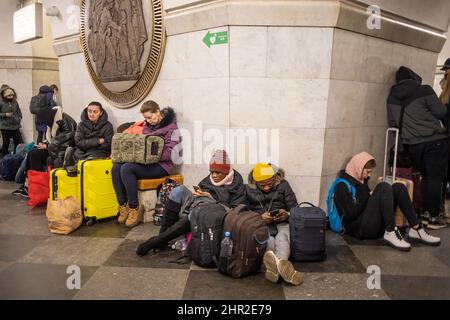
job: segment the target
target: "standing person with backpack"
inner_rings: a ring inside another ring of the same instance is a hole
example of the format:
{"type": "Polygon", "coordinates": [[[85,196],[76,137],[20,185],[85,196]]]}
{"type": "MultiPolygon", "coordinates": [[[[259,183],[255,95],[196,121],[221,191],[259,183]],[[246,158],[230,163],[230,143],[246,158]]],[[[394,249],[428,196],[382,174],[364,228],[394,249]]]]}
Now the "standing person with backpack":
{"type": "Polygon", "coordinates": [[[395,211],[397,207],[401,209],[411,227],[408,234],[408,238],[429,245],[436,246],[440,244],[440,239],[429,234],[419,221],[406,188],[402,183],[389,184],[385,182],[379,183],[372,192],[368,185],[368,181],[376,165],[375,158],[365,151],[354,156],[347,165],[338,175],[339,180],[335,185],[334,190],[330,189],[330,193],[342,223],[342,228],[345,233],[360,239],[376,239],[381,238],[394,248],[404,251],[410,251],[411,245],[404,238],[395,225],[395,211]]]}
{"type": "Polygon", "coordinates": [[[422,85],[422,78],[409,68],[403,66],[398,69],[396,76],[396,83],[391,89],[387,102],[387,106],[389,126],[399,128],[401,132],[401,142],[409,152],[414,167],[419,170],[422,176],[422,194],[424,215],[421,221],[431,229],[439,229],[446,226],[444,218],[440,215],[443,183],[447,173],[449,147],[446,130],[443,126],[441,121],[446,119],[447,111],[430,85],[422,85]]]}
{"type": "Polygon", "coordinates": [[[245,202],[245,189],[242,177],[239,172],[233,169],[230,163],[229,158],[225,150],[216,150],[209,163],[210,174],[201,181],[193,193],[186,186],[180,186],[173,189],[169,196],[169,200],[164,210],[163,221],[159,235],[151,238],[137,247],[137,254],[142,256],[152,249],[159,249],[165,246],[171,240],[190,231],[190,222],[188,216],[190,212],[190,208],[196,198],[205,197],[213,199],[229,208],[233,208],[245,202]]]}
{"type": "Polygon", "coordinates": [[[32,97],[30,104],[30,112],[36,116],[36,120],[35,123],[37,132],[38,130],[37,144],[42,143],[44,138],[45,133],[47,130],[47,125],[44,123],[38,121],[37,115],[40,110],[50,110],[57,105],[56,104],[54,98],[54,93],[53,89],[46,85],[44,85],[39,88],[39,92],[37,95],[32,97]]]}
{"type": "Polygon", "coordinates": [[[246,186],[247,202],[247,209],[260,213],[263,220],[269,227],[270,236],[266,252],[263,260],[266,270],[265,276],[269,281],[277,283],[280,275],[287,282],[294,285],[300,285],[303,281],[303,274],[295,270],[293,264],[289,261],[290,253],[289,211],[298,205],[297,199],[290,185],[284,178],[285,174],[283,170],[275,167],[274,165],[265,163],[259,163],[254,166],[248,177],[248,185],[246,186]]]}
{"type": "Polygon", "coordinates": [[[7,85],[3,84],[0,89],[0,128],[2,135],[3,145],[2,143],[1,157],[2,157],[9,153],[10,139],[12,138],[14,142],[14,151],[17,147],[22,141],[22,137],[20,132],[22,116],[21,110],[17,101],[17,96],[15,90],[7,85]]]}

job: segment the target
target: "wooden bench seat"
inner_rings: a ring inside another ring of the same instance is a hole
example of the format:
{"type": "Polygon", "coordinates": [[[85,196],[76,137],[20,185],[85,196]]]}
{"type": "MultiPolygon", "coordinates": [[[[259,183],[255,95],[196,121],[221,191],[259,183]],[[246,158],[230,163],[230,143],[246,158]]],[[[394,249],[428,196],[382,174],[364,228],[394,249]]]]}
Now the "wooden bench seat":
{"type": "Polygon", "coordinates": [[[166,178],[169,178],[181,185],[183,184],[183,177],[184,176],[176,174],[178,175],[173,175],[167,176],[157,179],[144,179],[138,180],[138,190],[142,191],[151,190],[155,190],[164,182],[166,178]]]}

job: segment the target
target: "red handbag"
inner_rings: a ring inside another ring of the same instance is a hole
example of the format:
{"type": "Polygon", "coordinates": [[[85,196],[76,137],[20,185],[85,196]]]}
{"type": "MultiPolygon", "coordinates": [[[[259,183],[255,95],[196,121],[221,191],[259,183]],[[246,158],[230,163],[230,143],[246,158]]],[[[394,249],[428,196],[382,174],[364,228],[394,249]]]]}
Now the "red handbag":
{"type": "Polygon", "coordinates": [[[43,172],[32,170],[28,170],[27,177],[28,175],[28,192],[29,200],[26,205],[33,207],[39,205],[46,204],[49,197],[49,180],[50,176],[49,172],[43,172]]]}

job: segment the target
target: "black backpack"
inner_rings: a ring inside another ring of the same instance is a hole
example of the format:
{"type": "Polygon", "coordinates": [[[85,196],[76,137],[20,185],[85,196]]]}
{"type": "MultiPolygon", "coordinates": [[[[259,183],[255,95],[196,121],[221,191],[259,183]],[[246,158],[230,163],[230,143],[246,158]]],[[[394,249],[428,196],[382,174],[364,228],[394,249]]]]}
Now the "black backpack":
{"type": "Polygon", "coordinates": [[[218,202],[207,197],[197,197],[190,208],[191,239],[189,245],[191,257],[195,264],[202,267],[217,267],[220,250],[220,244],[223,237],[223,222],[227,212],[224,206],[218,203],[218,202]]]}
{"type": "Polygon", "coordinates": [[[326,227],[327,221],[325,212],[320,208],[313,205],[307,202],[299,203],[299,206],[291,209],[289,219],[290,237],[291,259],[295,261],[322,261],[326,259],[326,227]],[[301,207],[302,204],[307,204],[311,207],[301,207]]]}
{"type": "Polygon", "coordinates": [[[32,97],[30,103],[30,113],[34,114],[35,115],[42,109],[46,107],[45,102],[45,97],[43,94],[39,94],[32,97]]]}
{"type": "Polygon", "coordinates": [[[11,181],[15,180],[16,175],[23,161],[24,157],[23,155],[19,154],[6,154],[0,162],[0,172],[1,178],[7,181],[11,181]]]}

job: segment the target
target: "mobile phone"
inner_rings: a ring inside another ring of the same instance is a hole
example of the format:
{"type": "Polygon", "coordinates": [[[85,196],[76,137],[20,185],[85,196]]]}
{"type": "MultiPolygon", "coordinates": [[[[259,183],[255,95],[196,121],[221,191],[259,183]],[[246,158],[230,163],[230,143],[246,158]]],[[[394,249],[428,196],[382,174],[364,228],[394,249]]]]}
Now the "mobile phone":
{"type": "Polygon", "coordinates": [[[193,188],[196,192],[201,191],[200,187],[198,186],[193,186],[193,188]]]}
{"type": "Polygon", "coordinates": [[[274,217],[280,212],[278,211],[280,210],[277,209],[269,211],[270,215],[273,217],[274,217]]]}

